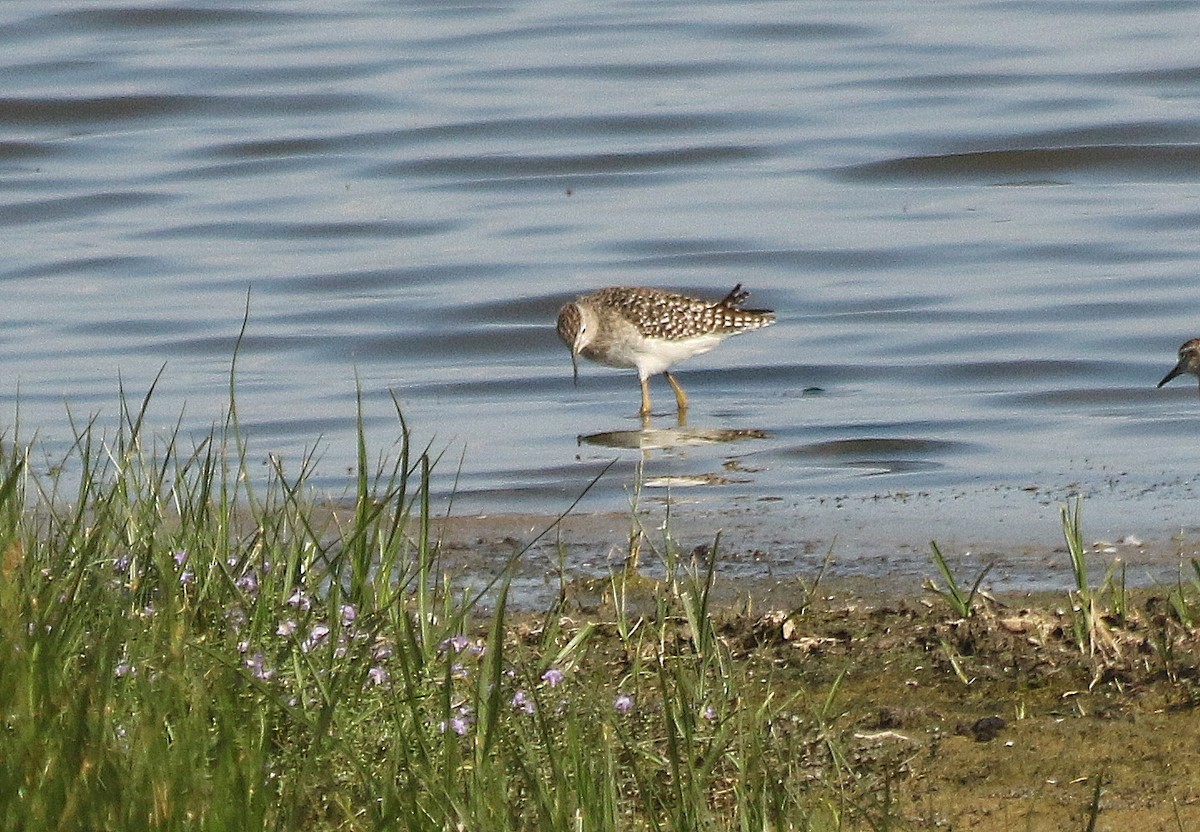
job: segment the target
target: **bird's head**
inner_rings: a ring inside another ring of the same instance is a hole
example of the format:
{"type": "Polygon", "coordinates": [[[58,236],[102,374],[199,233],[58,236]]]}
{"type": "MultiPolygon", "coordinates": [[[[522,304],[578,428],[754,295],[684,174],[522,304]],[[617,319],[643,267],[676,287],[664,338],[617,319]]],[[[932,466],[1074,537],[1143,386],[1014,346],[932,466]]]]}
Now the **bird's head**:
{"type": "Polygon", "coordinates": [[[1200,338],[1188,340],[1178,350],[1178,362],[1157,385],[1160,388],[1179,375],[1186,373],[1200,377],[1200,338]]]}
{"type": "Polygon", "coordinates": [[[589,315],[576,303],[568,303],[560,310],[557,321],[557,332],[559,337],[571,351],[574,384],[578,382],[578,356],[581,352],[591,341],[591,334],[589,329],[588,320],[589,315]]]}

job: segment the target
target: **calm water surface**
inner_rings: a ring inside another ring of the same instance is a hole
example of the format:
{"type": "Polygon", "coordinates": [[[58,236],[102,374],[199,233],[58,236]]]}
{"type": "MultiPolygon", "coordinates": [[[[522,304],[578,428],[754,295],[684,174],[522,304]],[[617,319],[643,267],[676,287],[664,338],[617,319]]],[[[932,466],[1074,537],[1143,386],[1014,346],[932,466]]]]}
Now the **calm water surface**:
{"type": "Polygon", "coordinates": [[[156,429],[204,435],[225,410],[232,350],[249,294],[250,318],[237,375],[239,413],[253,453],[294,467],[315,452],[318,486],[340,495],[354,457],[355,388],[361,388],[370,443],[387,452],[399,436],[393,394],[419,441],[447,451],[440,487],[456,485],[455,514],[557,514],[610,459],[619,461],[581,503],[583,512],[627,510],[641,462],[643,505],[766,529],[777,551],[838,541],[848,558],[886,545],[1056,543],[1058,502],[1082,492],[1091,537],[1133,536],[1168,547],[1199,538],[1200,403],[1194,378],[1155,390],[1182,340],[1200,335],[1200,4],[1193,2],[966,2],[945,4],[834,2],[427,3],[387,2],[110,3],[9,0],[0,6],[0,278],[4,293],[0,410],[54,453],[68,447],[71,417],[116,426],[119,385],[138,399],[165,365],[150,412],[156,429]],[[640,431],[636,376],[588,364],[573,388],[568,354],[552,330],[557,307],[576,294],[610,284],[656,285],[719,297],[740,281],[781,320],[678,367],[693,402],[686,428],[676,425],[669,388],[656,379],[654,429],[640,431]]]}

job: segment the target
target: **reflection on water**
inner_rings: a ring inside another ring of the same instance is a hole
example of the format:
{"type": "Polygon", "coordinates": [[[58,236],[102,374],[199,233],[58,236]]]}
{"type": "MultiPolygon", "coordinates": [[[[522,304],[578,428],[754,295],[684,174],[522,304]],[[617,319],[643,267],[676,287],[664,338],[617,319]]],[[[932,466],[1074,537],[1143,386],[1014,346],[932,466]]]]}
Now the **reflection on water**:
{"type": "Polygon", "coordinates": [[[714,448],[757,440],[771,440],[771,434],[765,430],[747,428],[695,427],[686,426],[686,417],[680,416],[678,425],[670,428],[649,427],[650,419],[644,420],[642,429],[606,431],[578,437],[580,444],[603,448],[640,451],[640,463],[625,487],[627,492],[635,493],[640,489],[671,489],[707,486],[743,486],[754,482],[752,474],[759,470],[744,463],[742,454],[721,453],[719,459],[710,459],[710,455],[689,453],[699,449],[714,448]],[[696,472],[695,468],[720,464],[721,472],[706,471],[696,472]]]}
{"type": "Polygon", "coordinates": [[[936,471],[949,464],[947,458],[957,456],[975,449],[968,443],[896,437],[892,438],[865,438],[812,443],[788,449],[782,452],[806,464],[821,466],[832,466],[849,471],[856,471],[865,476],[936,471]]]}
{"type": "Polygon", "coordinates": [[[725,444],[749,440],[763,440],[771,438],[771,433],[756,429],[737,429],[713,427],[705,428],[678,426],[673,428],[644,428],[640,430],[622,430],[601,432],[578,437],[580,443],[602,447],[643,450],[661,450],[691,446],[725,444]]]}
{"type": "Polygon", "coordinates": [[[678,488],[689,488],[703,486],[721,486],[751,482],[747,478],[735,479],[715,473],[706,473],[702,474],[685,474],[651,477],[646,477],[642,482],[642,486],[646,488],[661,488],[665,489],[678,488]]]}

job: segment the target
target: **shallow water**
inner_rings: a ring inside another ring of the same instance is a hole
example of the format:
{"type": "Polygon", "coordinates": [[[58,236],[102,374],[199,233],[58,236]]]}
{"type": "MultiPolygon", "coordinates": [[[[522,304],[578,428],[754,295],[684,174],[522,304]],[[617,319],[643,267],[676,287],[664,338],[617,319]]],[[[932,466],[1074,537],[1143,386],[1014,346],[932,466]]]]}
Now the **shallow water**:
{"type": "Polygon", "coordinates": [[[557,513],[613,458],[619,461],[580,503],[580,511],[622,511],[636,497],[684,516],[751,518],[789,539],[833,539],[854,553],[882,541],[1058,541],[1057,505],[1074,493],[1086,494],[1085,524],[1094,537],[1200,537],[1195,511],[1200,401],[1191,378],[1156,391],[1181,341],[1200,334],[1195,268],[1200,235],[1198,3],[945,3],[934,19],[921,4],[808,3],[444,3],[100,4],[41,0],[0,5],[0,217],[4,371],[0,406],[55,454],[70,442],[70,417],[116,426],[119,386],[137,400],[165,365],[150,412],[156,429],[204,435],[226,408],[231,355],[248,297],[251,316],[237,366],[238,412],[252,451],[296,468],[315,451],[318,486],[341,494],[354,458],[355,389],[362,389],[369,442],[385,451],[399,435],[393,393],[419,442],[446,451],[438,485],[455,492],[454,513],[557,513]],[[780,317],[777,326],[737,338],[677,368],[693,402],[686,429],[676,425],[669,388],[656,379],[653,433],[641,433],[634,375],[585,364],[577,388],[552,325],[558,306],[578,293],[611,284],[656,285],[719,297],[740,281],[780,317]]]}

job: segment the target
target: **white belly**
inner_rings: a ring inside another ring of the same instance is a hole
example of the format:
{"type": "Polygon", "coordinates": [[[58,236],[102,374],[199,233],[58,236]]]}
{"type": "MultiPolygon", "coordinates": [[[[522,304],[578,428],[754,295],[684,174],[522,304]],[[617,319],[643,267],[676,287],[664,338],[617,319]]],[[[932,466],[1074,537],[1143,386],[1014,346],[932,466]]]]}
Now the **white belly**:
{"type": "Polygon", "coordinates": [[[602,357],[596,356],[603,363],[618,367],[636,367],[642,379],[663,372],[678,362],[690,357],[710,351],[723,340],[724,336],[716,334],[706,334],[686,339],[674,340],[639,339],[635,341],[614,346],[602,357]]]}

